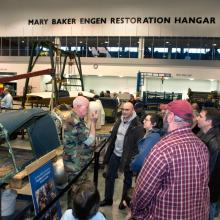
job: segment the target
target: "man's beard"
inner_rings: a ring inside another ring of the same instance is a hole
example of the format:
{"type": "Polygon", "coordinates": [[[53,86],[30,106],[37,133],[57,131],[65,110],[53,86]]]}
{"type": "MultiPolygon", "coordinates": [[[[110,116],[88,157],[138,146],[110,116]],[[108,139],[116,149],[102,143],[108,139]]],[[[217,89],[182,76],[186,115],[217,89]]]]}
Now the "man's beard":
{"type": "Polygon", "coordinates": [[[169,132],[169,124],[167,120],[167,115],[165,115],[163,119],[163,130],[165,134],[169,132]]]}

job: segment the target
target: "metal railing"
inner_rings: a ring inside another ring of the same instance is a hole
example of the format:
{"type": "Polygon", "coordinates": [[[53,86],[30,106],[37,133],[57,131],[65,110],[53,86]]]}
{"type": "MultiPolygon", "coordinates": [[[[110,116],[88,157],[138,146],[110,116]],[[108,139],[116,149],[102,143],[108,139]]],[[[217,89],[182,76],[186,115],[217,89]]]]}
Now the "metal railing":
{"type": "Polygon", "coordinates": [[[107,142],[109,141],[109,137],[101,141],[96,148],[95,152],[93,157],[79,173],[69,182],[68,183],[53,200],[41,211],[34,217],[34,220],[37,220],[44,216],[46,213],[64,194],[65,193],[70,190],[72,186],[80,177],[90,166],[94,161],[93,176],[93,180],[96,187],[98,186],[98,178],[99,164],[99,160],[100,154],[105,147],[107,142]]]}

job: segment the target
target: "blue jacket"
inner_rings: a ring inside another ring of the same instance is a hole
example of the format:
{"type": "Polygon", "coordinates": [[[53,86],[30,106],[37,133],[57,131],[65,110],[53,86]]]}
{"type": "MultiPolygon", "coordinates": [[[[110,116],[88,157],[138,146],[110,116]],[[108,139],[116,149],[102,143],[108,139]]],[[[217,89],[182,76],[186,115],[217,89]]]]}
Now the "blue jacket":
{"type": "Polygon", "coordinates": [[[135,156],[130,165],[131,170],[134,172],[139,173],[143,165],[145,159],[150,152],[154,145],[159,141],[161,136],[161,132],[160,129],[152,129],[152,130],[138,142],[138,147],[139,153],[135,156]]]}
{"type": "MultiPolygon", "coordinates": [[[[72,213],[72,209],[67,209],[69,210],[66,210],[61,218],[61,220],[76,220],[78,219],[74,217],[72,213]]],[[[97,212],[95,216],[94,216],[89,220],[106,220],[106,219],[101,212],[97,212]]]]}

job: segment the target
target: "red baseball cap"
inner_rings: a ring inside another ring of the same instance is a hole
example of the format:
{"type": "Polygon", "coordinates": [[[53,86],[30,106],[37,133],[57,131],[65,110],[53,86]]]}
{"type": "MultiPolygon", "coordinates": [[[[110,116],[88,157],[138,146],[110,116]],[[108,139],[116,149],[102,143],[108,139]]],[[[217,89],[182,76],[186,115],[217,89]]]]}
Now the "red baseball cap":
{"type": "Polygon", "coordinates": [[[174,113],[174,115],[175,115],[185,120],[192,120],[193,118],[193,112],[191,104],[187,101],[185,100],[175,100],[173,101],[169,103],[168,102],[167,109],[170,111],[174,113]]]}

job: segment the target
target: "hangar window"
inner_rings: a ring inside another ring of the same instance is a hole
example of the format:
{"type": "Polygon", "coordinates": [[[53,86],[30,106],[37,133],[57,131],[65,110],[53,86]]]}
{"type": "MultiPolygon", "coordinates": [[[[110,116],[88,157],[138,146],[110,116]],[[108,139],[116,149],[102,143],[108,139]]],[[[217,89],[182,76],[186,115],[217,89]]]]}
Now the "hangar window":
{"type": "MultiPolygon", "coordinates": [[[[210,37],[180,37],[158,36],[148,36],[143,37],[135,36],[56,36],[39,36],[31,37],[25,36],[27,37],[0,37],[0,56],[30,56],[32,51],[32,46],[35,41],[48,41],[53,42],[63,50],[68,51],[76,51],[83,57],[95,57],[118,58],[136,58],[140,57],[143,58],[166,59],[185,59],[188,54],[192,60],[220,60],[220,38],[216,37],[208,38],[210,37]]],[[[45,51],[44,56],[48,56],[50,54],[45,51]]]]}

